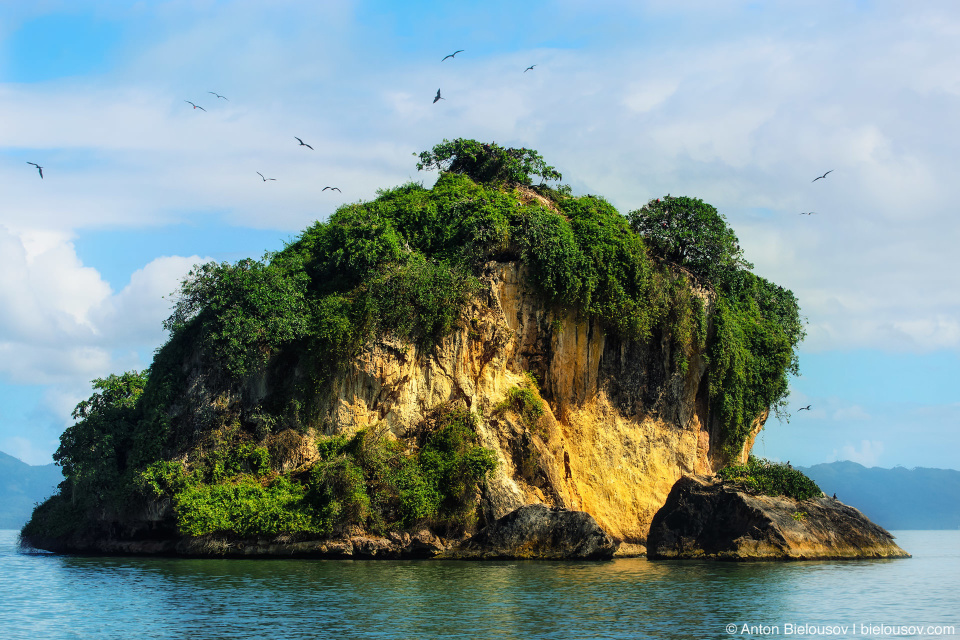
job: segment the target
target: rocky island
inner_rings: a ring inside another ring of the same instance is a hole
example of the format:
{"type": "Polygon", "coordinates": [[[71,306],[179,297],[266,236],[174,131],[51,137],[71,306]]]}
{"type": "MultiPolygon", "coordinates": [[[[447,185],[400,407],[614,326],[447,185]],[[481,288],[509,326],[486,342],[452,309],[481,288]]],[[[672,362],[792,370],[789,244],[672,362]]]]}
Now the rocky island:
{"type": "MultiPolygon", "coordinates": [[[[657,553],[677,547],[687,515],[658,516],[680,479],[744,464],[768,414],[782,410],[804,326],[794,294],[753,273],[724,217],[700,199],[667,196],[623,215],[600,196],[573,196],[558,172],[533,151],[457,139],[421,153],[418,169],[438,169],[441,175],[431,189],[414,182],[382,192],[371,202],[346,205],[265,260],[199,265],[184,279],[174,312],[164,325],[170,334],[149,368],[94,381],[95,394],[78,405],[55,457],[65,473],[58,494],[39,505],[21,534],[22,544],[58,552],[170,554],[196,556],[596,558],[643,553],[654,524],[657,553]]],[[[756,555],[781,558],[782,552],[757,544],[756,555]]]]}

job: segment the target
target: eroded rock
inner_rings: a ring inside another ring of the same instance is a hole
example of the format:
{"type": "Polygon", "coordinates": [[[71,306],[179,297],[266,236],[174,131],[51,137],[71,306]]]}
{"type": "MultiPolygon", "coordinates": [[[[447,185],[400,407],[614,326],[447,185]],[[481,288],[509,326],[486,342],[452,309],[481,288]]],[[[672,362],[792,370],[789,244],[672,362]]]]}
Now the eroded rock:
{"type": "Polygon", "coordinates": [[[832,498],[822,497],[799,501],[784,497],[753,495],[708,476],[685,476],[675,484],[662,508],[653,519],[647,545],[648,557],[657,559],[678,558],[710,558],[724,560],[794,560],[911,557],[895,543],[891,534],[868,519],[859,511],[832,498]]]}
{"type": "Polygon", "coordinates": [[[464,542],[443,555],[448,558],[473,559],[610,559],[617,550],[619,544],[599,526],[592,516],[586,512],[548,507],[542,504],[531,504],[519,508],[492,523],[464,542]]]}

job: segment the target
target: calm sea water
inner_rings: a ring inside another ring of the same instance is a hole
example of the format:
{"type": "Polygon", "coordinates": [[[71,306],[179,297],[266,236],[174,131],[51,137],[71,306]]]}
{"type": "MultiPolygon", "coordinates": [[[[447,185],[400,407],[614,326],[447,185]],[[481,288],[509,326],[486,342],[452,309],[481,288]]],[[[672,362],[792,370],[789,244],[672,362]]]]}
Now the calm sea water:
{"type": "Polygon", "coordinates": [[[512,562],[237,560],[59,556],[18,552],[15,531],[0,531],[0,639],[272,638],[698,638],[923,637],[960,638],[960,531],[898,532],[898,542],[915,557],[903,560],[785,563],[650,562],[640,558],[600,562],[512,562]]]}

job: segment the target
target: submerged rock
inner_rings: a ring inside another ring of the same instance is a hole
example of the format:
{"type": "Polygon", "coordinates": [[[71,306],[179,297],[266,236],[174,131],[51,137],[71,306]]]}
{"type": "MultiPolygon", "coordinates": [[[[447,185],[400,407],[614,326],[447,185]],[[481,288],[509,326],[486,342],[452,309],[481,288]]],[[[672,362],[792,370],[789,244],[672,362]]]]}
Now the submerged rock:
{"type": "Polygon", "coordinates": [[[489,525],[442,556],[448,558],[473,559],[610,559],[617,550],[619,544],[602,529],[591,515],[585,512],[549,507],[542,504],[532,504],[518,508],[489,525]]]}
{"type": "Polygon", "coordinates": [[[674,485],[663,508],[653,518],[647,548],[649,558],[709,558],[725,560],[885,558],[911,557],[895,543],[891,534],[865,517],[861,512],[832,498],[822,497],[799,501],[784,497],[753,495],[708,476],[685,476],[674,485]]]}

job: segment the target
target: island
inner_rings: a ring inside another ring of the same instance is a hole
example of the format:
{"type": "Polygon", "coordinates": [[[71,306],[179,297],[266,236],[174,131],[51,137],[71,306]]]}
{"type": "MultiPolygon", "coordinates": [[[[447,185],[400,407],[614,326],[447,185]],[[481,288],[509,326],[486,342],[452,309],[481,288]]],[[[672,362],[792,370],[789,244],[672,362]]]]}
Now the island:
{"type": "Polygon", "coordinates": [[[37,507],[21,534],[22,545],[59,552],[164,554],[194,556],[386,558],[425,557],[605,558],[645,553],[652,525],[678,481],[747,464],[754,439],[771,413],[782,414],[805,325],[793,292],[754,274],[723,214],[698,198],[666,196],[623,215],[600,195],[575,196],[537,151],[456,138],[419,154],[417,169],[440,171],[431,189],[415,182],[379,191],[375,200],[345,205],[265,259],[197,265],[184,279],[165,327],[169,334],[148,368],[96,379],[92,397],[78,404],[55,457],[65,476],[58,493],[37,507]]]}

